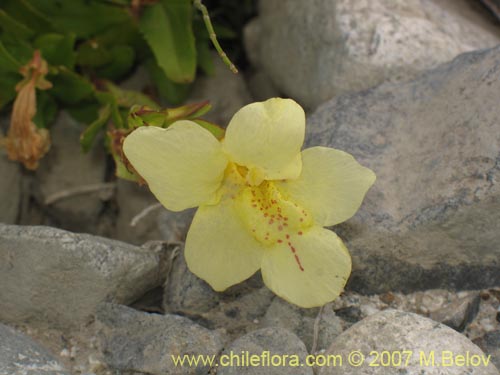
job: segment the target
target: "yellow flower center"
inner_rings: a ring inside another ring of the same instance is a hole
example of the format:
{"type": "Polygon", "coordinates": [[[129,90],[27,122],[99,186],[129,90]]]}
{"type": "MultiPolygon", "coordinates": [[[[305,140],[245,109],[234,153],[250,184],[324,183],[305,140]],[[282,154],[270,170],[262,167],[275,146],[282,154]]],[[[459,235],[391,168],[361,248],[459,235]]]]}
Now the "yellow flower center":
{"type": "Polygon", "coordinates": [[[247,177],[248,169],[230,163],[226,171],[221,193],[221,198],[234,200],[240,217],[251,234],[257,241],[269,247],[281,244],[287,246],[294,255],[300,269],[303,270],[300,260],[300,250],[293,245],[293,236],[303,236],[303,232],[313,225],[312,216],[305,209],[294,202],[287,199],[272,181],[263,181],[257,186],[250,184],[247,177]]]}

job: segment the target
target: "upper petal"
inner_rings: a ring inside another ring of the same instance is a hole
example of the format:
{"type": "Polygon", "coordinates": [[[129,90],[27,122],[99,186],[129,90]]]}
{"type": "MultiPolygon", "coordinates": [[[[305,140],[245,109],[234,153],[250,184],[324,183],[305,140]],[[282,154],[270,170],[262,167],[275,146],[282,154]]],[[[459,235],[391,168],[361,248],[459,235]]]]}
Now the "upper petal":
{"type": "Polygon", "coordinates": [[[345,246],[335,233],[317,226],[315,226],[300,235],[298,234],[291,236],[288,241],[274,247],[265,253],[262,264],[262,274],[265,284],[277,295],[290,302],[302,307],[310,307],[321,306],[335,299],[343,290],[351,271],[351,258],[345,246]]]}
{"type": "Polygon", "coordinates": [[[369,169],[360,165],[350,154],[339,150],[323,147],[314,147],[302,151],[302,173],[298,179],[287,181],[277,182],[277,185],[288,198],[307,209],[313,215],[315,222],[322,226],[329,226],[337,224],[351,218],[359,208],[366,193],[376,179],[375,174],[369,169]]]}
{"type": "Polygon", "coordinates": [[[196,213],[186,239],[185,254],[187,265],[191,271],[211,285],[214,290],[221,291],[248,278],[260,268],[264,247],[252,237],[249,231],[240,219],[232,199],[223,199],[219,204],[211,206],[201,206],[196,213]]]}
{"type": "Polygon", "coordinates": [[[195,123],[190,121],[178,121],[166,129],[151,126],[141,127],[132,132],[124,141],[123,150],[127,158],[140,175],[146,180],[151,190],[158,200],[167,208],[173,211],[179,211],[205,203],[212,202],[216,199],[216,192],[222,180],[225,168],[228,162],[220,144],[212,134],[195,123]]]}
{"type": "Polygon", "coordinates": [[[224,149],[237,164],[245,166],[250,170],[250,175],[256,175],[267,180],[287,178],[296,178],[300,173],[301,168],[300,155],[300,150],[304,140],[305,126],[305,115],[303,109],[294,101],[290,99],[273,98],[263,102],[252,103],[242,108],[234,115],[227,128],[224,143],[224,149]]]}

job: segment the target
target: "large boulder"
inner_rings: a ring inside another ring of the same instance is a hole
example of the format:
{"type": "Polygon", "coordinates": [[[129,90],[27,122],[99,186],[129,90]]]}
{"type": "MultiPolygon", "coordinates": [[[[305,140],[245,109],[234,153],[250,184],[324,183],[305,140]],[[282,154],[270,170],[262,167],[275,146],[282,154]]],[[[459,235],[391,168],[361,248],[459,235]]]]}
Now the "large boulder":
{"type": "Polygon", "coordinates": [[[459,54],[477,49],[491,47],[500,43],[500,29],[479,13],[480,7],[475,7],[467,0],[312,0],[266,0],[260,2],[260,12],[257,20],[251,22],[246,31],[246,49],[252,62],[267,73],[278,89],[309,107],[313,108],[336,95],[367,88],[387,80],[406,80],[425,70],[450,60],[459,54]]]}
{"type": "Polygon", "coordinates": [[[387,310],[366,318],[345,331],[334,340],[319,364],[333,362],[331,355],[336,356],[338,366],[326,365],[321,368],[319,375],[334,375],[338,374],[347,375],[355,374],[378,375],[420,374],[425,375],[500,375],[489,357],[467,338],[448,327],[416,314],[394,310],[387,310]]]}
{"type": "Polygon", "coordinates": [[[343,96],[324,104],[308,120],[307,146],[324,145],[344,150],[354,155],[360,163],[374,170],[378,180],[368,193],[360,211],[350,221],[334,229],[345,239],[353,257],[354,268],[349,287],[364,293],[439,288],[480,289],[500,284],[500,108],[499,104],[500,82],[500,47],[461,55],[454,60],[407,83],[386,83],[374,89],[343,96]]]}
{"type": "Polygon", "coordinates": [[[161,259],[161,253],[104,238],[83,234],[76,234],[48,227],[37,227],[6,225],[0,224],[0,321],[15,323],[31,322],[36,323],[49,323],[52,327],[65,329],[77,326],[90,317],[101,302],[108,301],[120,303],[128,303],[132,302],[149,290],[162,284],[164,276],[161,259]]]}

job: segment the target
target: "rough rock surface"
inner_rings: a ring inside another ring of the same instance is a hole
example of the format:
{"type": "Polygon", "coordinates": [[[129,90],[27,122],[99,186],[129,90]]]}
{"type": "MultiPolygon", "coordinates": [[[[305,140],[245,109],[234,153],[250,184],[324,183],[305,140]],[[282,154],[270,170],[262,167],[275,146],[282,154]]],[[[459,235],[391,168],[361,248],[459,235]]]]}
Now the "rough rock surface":
{"type": "Polygon", "coordinates": [[[164,273],[161,267],[161,255],[150,250],[103,238],[84,234],[76,234],[53,228],[6,225],[0,224],[0,320],[13,323],[32,322],[49,322],[55,327],[65,328],[78,325],[94,312],[97,305],[105,300],[121,303],[130,303],[147,291],[162,283],[164,273]]]}
{"type": "Polygon", "coordinates": [[[99,307],[96,316],[101,350],[104,355],[104,360],[111,369],[118,371],[145,373],[155,375],[167,375],[196,374],[207,373],[209,366],[175,366],[172,355],[197,355],[216,356],[224,344],[224,337],[217,332],[208,330],[183,317],[169,314],[165,315],[149,314],[137,311],[124,306],[109,304],[104,304],[99,307]]]}
{"type": "Polygon", "coordinates": [[[11,375],[70,375],[55,358],[46,350],[27,336],[22,334],[7,326],[0,323],[0,374],[11,375]]]}
{"type": "MultiPolygon", "coordinates": [[[[36,196],[39,200],[41,205],[45,205],[45,200],[54,194],[66,190],[70,190],[87,185],[100,184],[104,182],[106,166],[104,162],[104,150],[101,145],[97,145],[85,155],[81,150],[79,139],[84,127],[73,119],[67,112],[62,111],[51,128],[52,145],[48,154],[41,160],[40,165],[36,173],[36,196]]],[[[56,202],[48,206],[48,212],[59,227],[69,230],[81,232],[96,232],[97,218],[102,208],[102,201],[98,193],[74,195],[56,202]]]]}
{"type": "Polygon", "coordinates": [[[344,238],[353,257],[353,273],[350,280],[350,287],[364,293],[450,288],[461,290],[478,289],[500,285],[500,232],[497,227],[500,220],[500,108],[497,101],[500,89],[500,47],[461,55],[451,62],[431,71],[408,83],[384,84],[374,89],[340,97],[321,106],[308,120],[307,146],[324,145],[337,148],[353,154],[360,163],[374,170],[378,180],[368,193],[360,210],[353,218],[334,229],[344,238]]]}
{"type": "MultiPolygon", "coordinates": [[[[305,363],[305,358],[308,354],[305,346],[295,334],[283,328],[264,328],[252,332],[239,338],[223,350],[221,357],[223,362],[228,363],[231,353],[239,357],[239,363],[233,358],[233,366],[219,366],[217,375],[258,375],[262,374],[271,375],[280,375],[284,374],[295,375],[312,375],[313,371],[311,367],[297,365],[287,366],[282,361],[279,366],[271,366],[265,361],[258,366],[252,366],[244,361],[242,353],[248,352],[248,356],[257,355],[260,359],[265,351],[279,359],[286,355],[296,355],[298,360],[297,363],[305,363]]],[[[290,356],[287,361],[291,360],[290,356]]]]}
{"type": "Polygon", "coordinates": [[[396,80],[408,79],[420,72],[448,61],[461,53],[494,46],[500,43],[500,29],[480,13],[480,7],[466,0],[299,0],[286,1],[276,0],[260,1],[260,17],[251,24],[246,32],[246,49],[251,61],[266,72],[280,90],[309,107],[313,108],[336,95],[368,88],[389,79],[396,80]]]}
{"type": "Polygon", "coordinates": [[[161,240],[162,236],[157,224],[158,217],[162,211],[167,211],[162,207],[159,208],[140,219],[135,226],[131,226],[131,221],[145,209],[158,202],[146,186],[140,186],[136,183],[118,179],[116,189],[116,199],[119,211],[117,216],[114,237],[119,240],[135,244],[141,244],[148,241],[161,240]]]}
{"type": "Polygon", "coordinates": [[[498,375],[499,373],[492,363],[483,364],[487,357],[480,349],[464,336],[448,327],[415,314],[394,310],[387,310],[366,318],[341,334],[333,342],[325,354],[340,355],[345,363],[341,366],[323,366],[319,372],[320,375],[349,374],[385,375],[408,374],[442,375],[498,375]],[[401,353],[404,349],[410,354],[402,354],[402,364],[393,366],[392,360],[382,359],[382,355],[377,356],[374,352],[380,353],[384,351],[401,353]],[[348,363],[348,357],[355,351],[360,353],[354,359],[359,366],[354,366],[348,363]],[[474,356],[474,361],[464,365],[466,355],[469,359],[474,356]],[[460,366],[458,356],[463,356],[464,362],[460,366]],[[431,359],[426,365],[426,360],[430,359],[434,352],[434,366],[431,359]],[[451,362],[450,352],[453,356],[453,365],[447,366],[451,362]],[[391,362],[389,366],[380,365],[391,362]],[[379,366],[369,366],[372,364],[379,364],[379,366]],[[364,361],[359,360],[364,357],[364,361]]]}
{"type": "Polygon", "coordinates": [[[318,325],[318,340],[316,344],[316,351],[326,349],[330,344],[343,330],[341,320],[334,313],[330,304],[324,306],[323,310],[319,316],[319,309],[306,309],[300,308],[285,301],[276,296],[260,323],[262,327],[278,327],[290,330],[298,336],[304,343],[309,350],[312,351],[313,343],[314,327],[316,320],[318,325]]]}
{"type": "Polygon", "coordinates": [[[481,349],[485,351],[486,354],[492,354],[492,361],[498,369],[500,366],[500,330],[495,331],[489,332],[482,337],[474,341],[481,349]]]}
{"type": "Polygon", "coordinates": [[[15,224],[18,218],[21,201],[21,174],[20,165],[15,162],[9,161],[2,148],[0,150],[0,176],[1,174],[0,183],[0,222],[8,224],[15,224]]]}

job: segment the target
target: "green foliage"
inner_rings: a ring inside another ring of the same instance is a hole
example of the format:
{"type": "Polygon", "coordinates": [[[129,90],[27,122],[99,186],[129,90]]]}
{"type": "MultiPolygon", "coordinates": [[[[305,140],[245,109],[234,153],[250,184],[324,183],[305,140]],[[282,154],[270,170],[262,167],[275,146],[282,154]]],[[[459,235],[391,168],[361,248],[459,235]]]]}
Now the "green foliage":
{"type": "MultiPolygon", "coordinates": [[[[123,137],[132,129],[158,120],[165,127],[177,119],[192,119],[218,136],[222,134],[217,126],[198,118],[211,107],[206,103],[191,105],[161,111],[157,102],[143,93],[121,89],[112,83],[128,76],[141,64],[148,72],[159,96],[173,105],[179,105],[187,98],[198,68],[210,76],[214,71],[210,48],[213,29],[210,34],[205,27],[207,17],[203,18],[196,10],[193,0],[168,0],[146,1],[118,0],[0,0],[0,110],[7,108],[16,97],[16,85],[24,79],[21,70],[26,70],[37,52],[48,65],[48,73],[42,77],[51,83],[52,87],[44,91],[37,90],[36,116],[32,119],[38,127],[49,127],[59,109],[64,108],[79,121],[88,124],[81,137],[82,151],[88,151],[100,132],[106,131],[106,145],[117,163],[117,175],[132,176],[121,159],[117,137],[123,137]],[[138,115],[129,108],[148,108],[149,112],[138,115]]],[[[214,28],[224,36],[231,35],[231,31],[217,26],[214,28]]],[[[202,2],[196,0],[198,10],[202,2]]]]}

